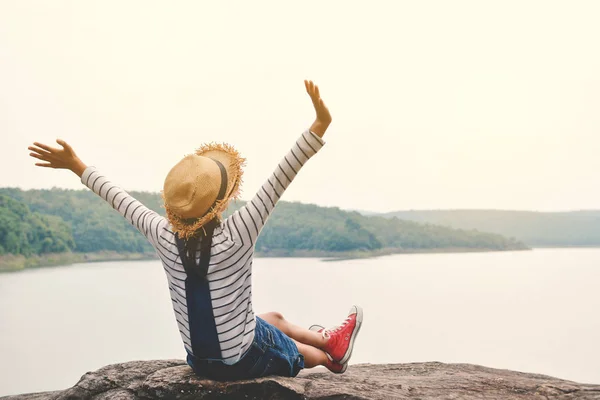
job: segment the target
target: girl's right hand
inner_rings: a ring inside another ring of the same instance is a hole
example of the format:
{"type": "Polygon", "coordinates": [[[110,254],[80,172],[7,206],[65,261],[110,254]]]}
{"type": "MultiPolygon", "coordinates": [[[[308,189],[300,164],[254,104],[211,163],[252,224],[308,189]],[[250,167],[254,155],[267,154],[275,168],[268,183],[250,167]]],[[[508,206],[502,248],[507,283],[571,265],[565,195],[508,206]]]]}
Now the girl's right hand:
{"type": "Polygon", "coordinates": [[[31,151],[30,156],[36,158],[45,162],[46,163],[35,163],[36,166],[58,169],[69,169],[81,177],[81,176],[87,167],[77,156],[71,146],[61,139],[57,139],[57,142],[63,149],[54,148],[38,142],[34,142],[34,146],[30,146],[27,148],[31,151]]]}

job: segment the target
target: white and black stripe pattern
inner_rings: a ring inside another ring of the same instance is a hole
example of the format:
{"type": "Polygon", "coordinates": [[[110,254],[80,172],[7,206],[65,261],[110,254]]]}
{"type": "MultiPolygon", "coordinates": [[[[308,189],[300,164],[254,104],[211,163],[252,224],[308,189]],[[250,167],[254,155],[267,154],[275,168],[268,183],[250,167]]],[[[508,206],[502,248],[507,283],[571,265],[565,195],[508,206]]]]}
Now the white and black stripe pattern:
{"type": "MultiPolygon", "coordinates": [[[[224,221],[214,231],[211,250],[211,258],[207,276],[222,358],[228,365],[237,362],[249,347],[254,338],[255,316],[252,307],[252,263],[255,243],[271,212],[286,189],[302,167],[324,144],[320,137],[306,130],[255,195],[247,204],[224,221]]],[[[118,186],[110,182],[93,167],[88,167],[80,178],[83,183],[102,198],[123,216],[149,240],[161,260],[167,277],[174,313],[185,348],[192,353],[190,336],[185,284],[186,274],[181,262],[171,227],[166,219],[143,205],[118,186]]],[[[199,250],[196,255],[199,260],[199,250]]]]}

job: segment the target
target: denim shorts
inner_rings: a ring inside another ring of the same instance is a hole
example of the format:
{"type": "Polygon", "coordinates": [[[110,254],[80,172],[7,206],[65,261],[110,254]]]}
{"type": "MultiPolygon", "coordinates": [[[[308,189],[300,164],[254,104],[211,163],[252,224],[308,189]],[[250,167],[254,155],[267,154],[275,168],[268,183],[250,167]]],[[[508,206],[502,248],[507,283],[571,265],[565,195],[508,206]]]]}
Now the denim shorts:
{"type": "Polygon", "coordinates": [[[220,381],[250,379],[266,376],[275,375],[289,377],[295,377],[304,367],[304,357],[300,354],[296,345],[291,339],[277,328],[256,316],[256,323],[254,340],[249,349],[241,359],[236,364],[230,365],[225,364],[218,360],[202,360],[188,354],[187,361],[197,375],[220,381]]]}

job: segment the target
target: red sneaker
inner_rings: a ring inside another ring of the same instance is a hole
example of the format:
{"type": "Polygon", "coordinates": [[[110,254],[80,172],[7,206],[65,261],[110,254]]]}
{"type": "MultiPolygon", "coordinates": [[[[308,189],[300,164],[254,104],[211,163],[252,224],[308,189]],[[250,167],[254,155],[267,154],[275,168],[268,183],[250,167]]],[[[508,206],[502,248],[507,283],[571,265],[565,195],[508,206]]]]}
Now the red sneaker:
{"type": "Polygon", "coordinates": [[[342,374],[347,371],[348,363],[341,364],[334,361],[330,360],[326,367],[328,370],[336,374],[342,374]]]}
{"type": "MultiPolygon", "coordinates": [[[[338,374],[342,374],[346,371],[348,367],[348,363],[347,362],[343,364],[338,363],[332,360],[331,356],[327,353],[325,353],[329,359],[329,363],[325,366],[332,372],[338,374]]],[[[320,333],[325,329],[323,326],[316,324],[309,327],[309,331],[314,331],[320,333]]]]}
{"type": "Polygon", "coordinates": [[[350,311],[348,316],[344,322],[339,326],[322,330],[323,337],[329,339],[324,349],[323,350],[331,356],[332,360],[340,364],[346,364],[350,358],[356,337],[362,324],[363,314],[362,308],[357,306],[353,306],[350,311]]]}

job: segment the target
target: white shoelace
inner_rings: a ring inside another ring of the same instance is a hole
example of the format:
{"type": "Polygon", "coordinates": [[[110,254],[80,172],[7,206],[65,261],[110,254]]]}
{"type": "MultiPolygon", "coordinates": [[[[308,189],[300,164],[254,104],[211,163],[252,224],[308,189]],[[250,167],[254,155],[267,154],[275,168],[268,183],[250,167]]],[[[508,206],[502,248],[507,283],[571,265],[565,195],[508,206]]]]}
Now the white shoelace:
{"type": "Polygon", "coordinates": [[[341,325],[331,328],[327,329],[323,329],[322,334],[323,338],[328,339],[331,335],[331,334],[336,332],[340,330],[348,324],[351,320],[351,316],[350,316],[346,318],[346,319],[341,325]]]}

